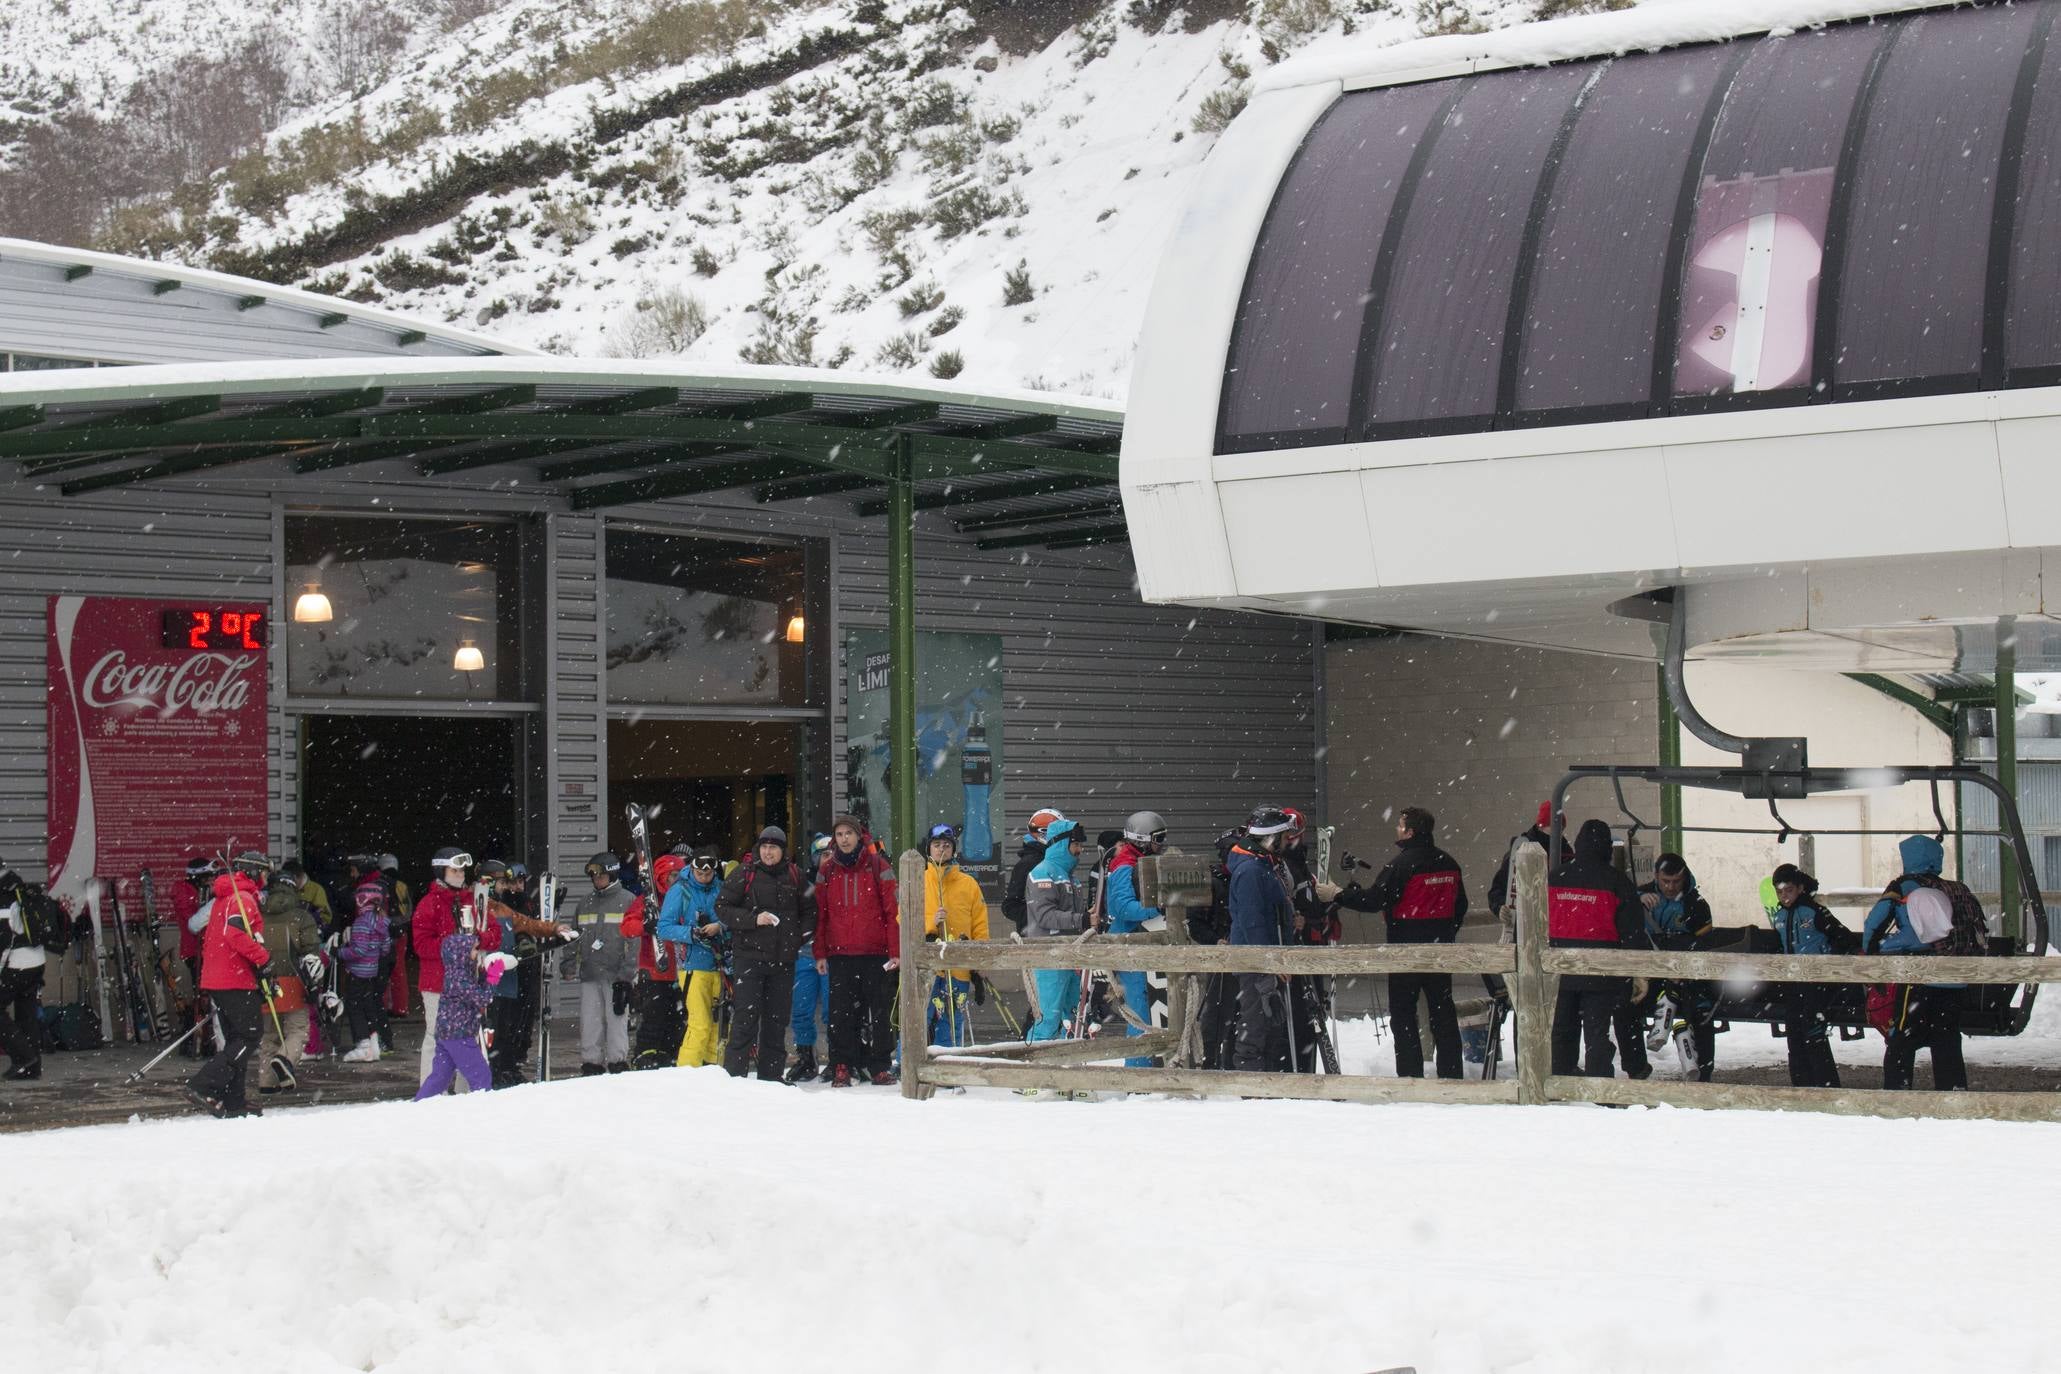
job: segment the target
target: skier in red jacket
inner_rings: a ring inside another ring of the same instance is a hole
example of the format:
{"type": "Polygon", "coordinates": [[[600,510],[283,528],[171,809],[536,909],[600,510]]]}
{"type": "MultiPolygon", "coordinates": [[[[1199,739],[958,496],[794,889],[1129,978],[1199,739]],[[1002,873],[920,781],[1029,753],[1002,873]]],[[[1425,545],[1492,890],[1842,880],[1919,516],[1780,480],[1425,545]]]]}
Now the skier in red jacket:
{"type": "MultiPolygon", "coordinates": [[[[474,862],[471,853],[449,845],[436,853],[431,862],[434,878],[415,907],[410,920],[410,939],[419,964],[419,987],[424,1005],[424,1033],[421,1048],[419,1082],[428,1080],[434,1063],[438,1003],[444,987],[443,940],[460,930],[459,907],[471,908],[473,900],[468,880],[474,862]]],[[[481,915],[477,949],[481,954],[500,950],[502,925],[481,915]]],[[[466,1092],[470,1086],[461,1078],[457,1091],[466,1092]]]]}
{"type": "Polygon", "coordinates": [[[822,858],[815,877],[818,924],[813,948],[818,971],[829,977],[829,1050],[834,1086],[849,1086],[855,1075],[880,1084],[891,1082],[893,1044],[888,1025],[894,1002],[899,944],[897,884],[894,871],[857,818],[840,814],[832,825],[832,844],[822,858]]]}
{"type": "Polygon", "coordinates": [[[203,937],[200,982],[221,1022],[224,1045],[189,1081],[186,1090],[189,1099],[213,1116],[230,1117],[259,1114],[246,1103],[246,1067],[258,1047],[266,997],[264,981],[270,955],[262,942],[263,926],[259,889],[270,864],[263,855],[252,852],[236,856],[232,871],[218,876],[214,883],[214,902],[203,937]]]}

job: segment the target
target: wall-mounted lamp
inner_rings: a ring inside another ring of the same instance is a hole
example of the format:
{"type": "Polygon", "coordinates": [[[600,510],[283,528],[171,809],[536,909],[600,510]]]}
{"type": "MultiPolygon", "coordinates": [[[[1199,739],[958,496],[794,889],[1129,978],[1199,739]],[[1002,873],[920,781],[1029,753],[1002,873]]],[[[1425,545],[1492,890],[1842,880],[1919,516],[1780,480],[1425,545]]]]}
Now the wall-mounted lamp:
{"type": "Polygon", "coordinates": [[[293,622],[304,624],[326,623],[333,619],[333,611],[330,601],[316,583],[309,583],[296,600],[292,612],[293,622]]]}
{"type": "Polygon", "coordinates": [[[454,658],[454,669],[461,672],[474,672],[483,670],[485,665],[482,653],[473,640],[461,640],[454,658]]]}
{"type": "Polygon", "coordinates": [[[795,614],[787,623],[785,634],[786,642],[797,644],[804,642],[805,636],[805,620],[801,614],[795,614]]]}

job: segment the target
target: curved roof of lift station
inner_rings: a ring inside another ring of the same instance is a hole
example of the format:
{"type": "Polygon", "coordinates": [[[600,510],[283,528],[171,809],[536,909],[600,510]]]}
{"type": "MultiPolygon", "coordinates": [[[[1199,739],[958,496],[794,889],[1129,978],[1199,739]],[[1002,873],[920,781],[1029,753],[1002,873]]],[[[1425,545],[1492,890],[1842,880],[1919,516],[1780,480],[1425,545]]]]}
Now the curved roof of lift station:
{"type": "Polygon", "coordinates": [[[1653,587],[1691,586],[1691,639],[1704,652],[1767,654],[1839,668],[1985,669],[1998,616],[2044,617],[2045,550],[2061,545],[2061,495],[2044,459],[2061,425],[2061,0],[1935,6],[1753,2],[1649,4],[1624,12],[1386,47],[1342,48],[1276,69],[1219,143],[1161,267],[1132,384],[1122,478],[1141,581],[1149,598],[1267,609],[1649,657],[1649,628],[1608,608],[1653,587]]]}

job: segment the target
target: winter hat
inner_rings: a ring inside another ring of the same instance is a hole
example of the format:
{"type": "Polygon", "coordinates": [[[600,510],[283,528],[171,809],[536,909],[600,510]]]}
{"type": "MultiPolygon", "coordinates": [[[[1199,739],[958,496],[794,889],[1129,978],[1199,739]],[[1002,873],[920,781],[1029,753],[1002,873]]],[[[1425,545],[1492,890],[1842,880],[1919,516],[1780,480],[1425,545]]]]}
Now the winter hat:
{"type": "Polygon", "coordinates": [[[1539,804],[1535,823],[1536,827],[1542,830],[1550,826],[1552,815],[1551,801],[1543,801],[1539,804]]]}
{"type": "Polygon", "coordinates": [[[769,843],[776,844],[784,850],[788,848],[788,840],[785,831],[779,827],[769,825],[760,832],[754,844],[761,845],[769,843]]]}
{"type": "Polygon", "coordinates": [[[1061,816],[1050,822],[1046,831],[1046,840],[1049,847],[1056,847],[1062,842],[1070,839],[1078,841],[1081,830],[1079,823],[1071,819],[1061,816]]]}
{"type": "Polygon", "coordinates": [[[1584,822],[1578,830],[1574,845],[1575,854],[1578,858],[1592,862],[1607,862],[1612,848],[1612,833],[1608,823],[1600,819],[1592,819],[1584,822]]]}
{"type": "Polygon", "coordinates": [[[676,853],[668,853],[657,858],[653,865],[653,875],[658,892],[662,894],[668,890],[685,864],[685,859],[676,853]]]}
{"type": "Polygon", "coordinates": [[[1942,872],[1944,856],[1943,846],[1931,836],[1921,835],[1912,835],[1899,842],[1899,851],[1904,873],[1937,875],[1942,872]]]}
{"type": "Polygon", "coordinates": [[[856,834],[863,838],[867,833],[867,827],[855,816],[848,814],[840,814],[834,817],[830,830],[832,834],[840,827],[849,827],[856,834]]]}
{"type": "Polygon", "coordinates": [[[1777,868],[1772,876],[1772,880],[1775,885],[1794,884],[1800,887],[1806,894],[1813,893],[1819,888],[1818,880],[1792,863],[1784,863],[1777,868]]]}

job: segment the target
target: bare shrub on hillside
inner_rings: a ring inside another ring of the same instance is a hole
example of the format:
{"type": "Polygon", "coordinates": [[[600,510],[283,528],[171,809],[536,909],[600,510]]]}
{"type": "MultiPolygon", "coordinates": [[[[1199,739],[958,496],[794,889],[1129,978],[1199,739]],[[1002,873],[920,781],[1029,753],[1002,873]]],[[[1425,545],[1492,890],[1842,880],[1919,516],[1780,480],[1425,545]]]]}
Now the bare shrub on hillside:
{"type": "Polygon", "coordinates": [[[335,89],[360,95],[383,79],[394,57],[405,47],[410,33],[410,16],[397,9],[365,4],[360,0],[333,0],[318,12],[309,39],[312,54],[326,72],[335,89]]]}
{"type": "Polygon", "coordinates": [[[647,293],[610,331],[606,346],[608,356],[638,358],[679,355],[705,334],[709,324],[708,312],[700,299],[673,285],[647,293]]]}

